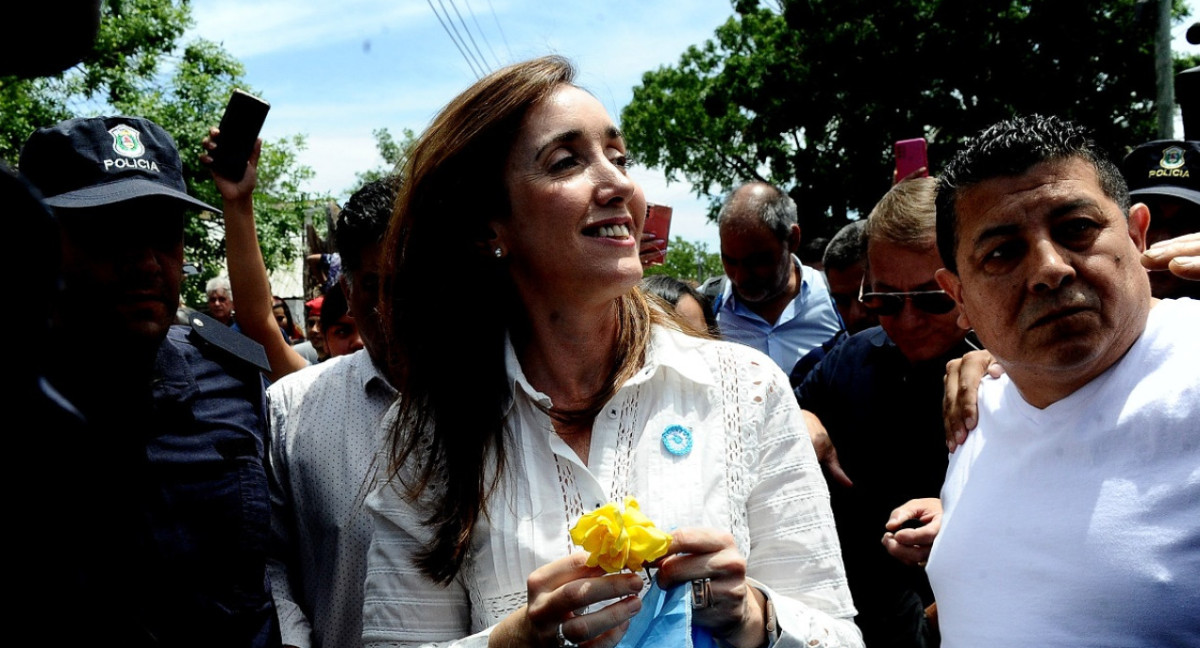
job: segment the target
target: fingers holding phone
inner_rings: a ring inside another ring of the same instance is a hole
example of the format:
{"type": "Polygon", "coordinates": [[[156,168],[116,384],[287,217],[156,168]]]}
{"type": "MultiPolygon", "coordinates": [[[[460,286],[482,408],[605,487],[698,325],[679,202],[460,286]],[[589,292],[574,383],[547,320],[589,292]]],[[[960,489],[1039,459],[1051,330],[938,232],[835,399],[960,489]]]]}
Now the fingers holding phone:
{"type": "Polygon", "coordinates": [[[650,203],[647,208],[647,215],[640,244],[640,255],[643,266],[659,265],[664,261],[667,250],[671,220],[673,208],[669,206],[650,203]]]}
{"type": "Polygon", "coordinates": [[[917,177],[928,177],[927,144],[925,138],[916,138],[897,141],[894,146],[895,154],[895,167],[893,175],[893,184],[897,184],[902,181],[917,177]]]}
{"type": "Polygon", "coordinates": [[[218,150],[220,145],[219,136],[219,128],[211,127],[209,133],[202,142],[205,152],[200,155],[201,162],[209,167],[218,192],[227,203],[241,199],[249,200],[257,184],[257,167],[261,152],[262,140],[257,138],[249,158],[245,170],[240,180],[234,181],[222,175],[212,168],[212,152],[218,150]]]}
{"type": "Polygon", "coordinates": [[[235,90],[231,96],[219,126],[212,128],[201,144],[206,151],[201,156],[201,161],[209,166],[212,171],[218,190],[227,201],[250,196],[256,183],[256,169],[261,150],[261,141],[258,137],[270,107],[268,103],[241,90],[235,90]]]}
{"type": "Polygon", "coordinates": [[[242,90],[235,90],[231,96],[219,126],[219,135],[218,148],[211,150],[212,168],[219,174],[236,182],[242,179],[271,104],[242,90]]]}

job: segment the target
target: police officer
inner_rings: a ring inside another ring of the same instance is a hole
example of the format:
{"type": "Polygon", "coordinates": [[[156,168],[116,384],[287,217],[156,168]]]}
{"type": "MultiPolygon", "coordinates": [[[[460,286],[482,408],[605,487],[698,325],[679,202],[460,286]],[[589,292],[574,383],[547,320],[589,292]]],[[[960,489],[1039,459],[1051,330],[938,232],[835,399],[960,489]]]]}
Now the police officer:
{"type": "MultiPolygon", "coordinates": [[[[62,230],[62,293],[51,334],[48,380],[79,409],[86,427],[43,447],[44,459],[55,462],[55,479],[70,486],[53,491],[66,496],[43,503],[60,518],[39,532],[72,549],[49,569],[64,575],[60,602],[66,632],[86,617],[85,635],[70,638],[134,645],[181,646],[276,646],[280,639],[265,572],[269,506],[264,461],[263,352],[257,344],[203,316],[193,314],[189,327],[173,326],[182,278],[183,232],[187,212],[215,209],[187,195],[178,151],[167,132],[141,117],[102,117],[69,120],[34,132],[21,152],[20,169],[55,212],[62,230]]],[[[54,439],[54,430],[29,431],[54,439]]]]}

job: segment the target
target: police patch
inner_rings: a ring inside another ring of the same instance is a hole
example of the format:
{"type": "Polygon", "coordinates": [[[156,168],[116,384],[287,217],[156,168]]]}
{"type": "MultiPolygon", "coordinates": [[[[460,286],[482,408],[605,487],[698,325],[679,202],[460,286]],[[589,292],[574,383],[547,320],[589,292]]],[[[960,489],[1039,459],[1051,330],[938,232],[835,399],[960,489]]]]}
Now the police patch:
{"type": "Polygon", "coordinates": [[[142,157],[145,153],[145,149],[140,140],[140,133],[135,129],[127,125],[122,124],[114,127],[108,131],[113,138],[113,150],[118,154],[127,157],[142,157]]]}
{"type": "Polygon", "coordinates": [[[1185,162],[1185,153],[1182,148],[1175,146],[1167,147],[1163,152],[1162,157],[1159,163],[1162,168],[1167,169],[1174,169],[1182,167],[1185,162]]]}

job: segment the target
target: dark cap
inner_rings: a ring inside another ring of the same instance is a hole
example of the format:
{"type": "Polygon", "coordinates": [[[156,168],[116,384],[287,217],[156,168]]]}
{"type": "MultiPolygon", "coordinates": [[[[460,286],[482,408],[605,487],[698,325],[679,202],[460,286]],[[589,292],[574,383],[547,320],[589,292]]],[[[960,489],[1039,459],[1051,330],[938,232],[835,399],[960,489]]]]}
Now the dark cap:
{"type": "Polygon", "coordinates": [[[92,208],[147,197],[158,196],[176,199],[187,207],[221,213],[217,209],[189,196],[183,178],[181,161],[174,142],[168,133],[156,124],[143,118],[116,116],[72,119],[35,131],[25,144],[20,155],[19,169],[43,194],[46,204],[56,208],[92,208]]]}
{"type": "Polygon", "coordinates": [[[1200,141],[1156,140],[1136,147],[1122,162],[1121,169],[1130,190],[1130,196],[1134,198],[1153,197],[1171,197],[1183,199],[1200,206],[1200,141]]]}

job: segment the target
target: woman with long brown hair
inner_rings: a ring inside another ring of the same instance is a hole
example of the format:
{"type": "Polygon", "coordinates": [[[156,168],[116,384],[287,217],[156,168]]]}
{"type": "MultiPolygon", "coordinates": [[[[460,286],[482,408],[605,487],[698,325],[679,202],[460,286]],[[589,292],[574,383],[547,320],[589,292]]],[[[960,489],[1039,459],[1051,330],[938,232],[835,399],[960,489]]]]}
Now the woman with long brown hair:
{"type": "Polygon", "coordinates": [[[545,57],[503,68],[476,83],[442,110],[411,152],[388,237],[382,309],[401,395],[388,446],[390,478],[367,498],[377,526],[369,557],[364,614],[364,643],[383,646],[462,641],[461,645],[532,646],[614,646],[641,605],[642,579],[632,573],[607,577],[571,545],[569,530],[583,514],[632,494],[647,515],[674,535],[670,550],[657,564],[661,587],[695,587],[693,622],[736,648],[778,645],[860,645],[823,480],[787,380],[769,359],[745,347],[687,335],[635,288],[642,275],[638,249],[647,205],[639,187],[628,177],[625,141],[597,99],[573,84],[573,69],[560,57],[545,57]]]}

